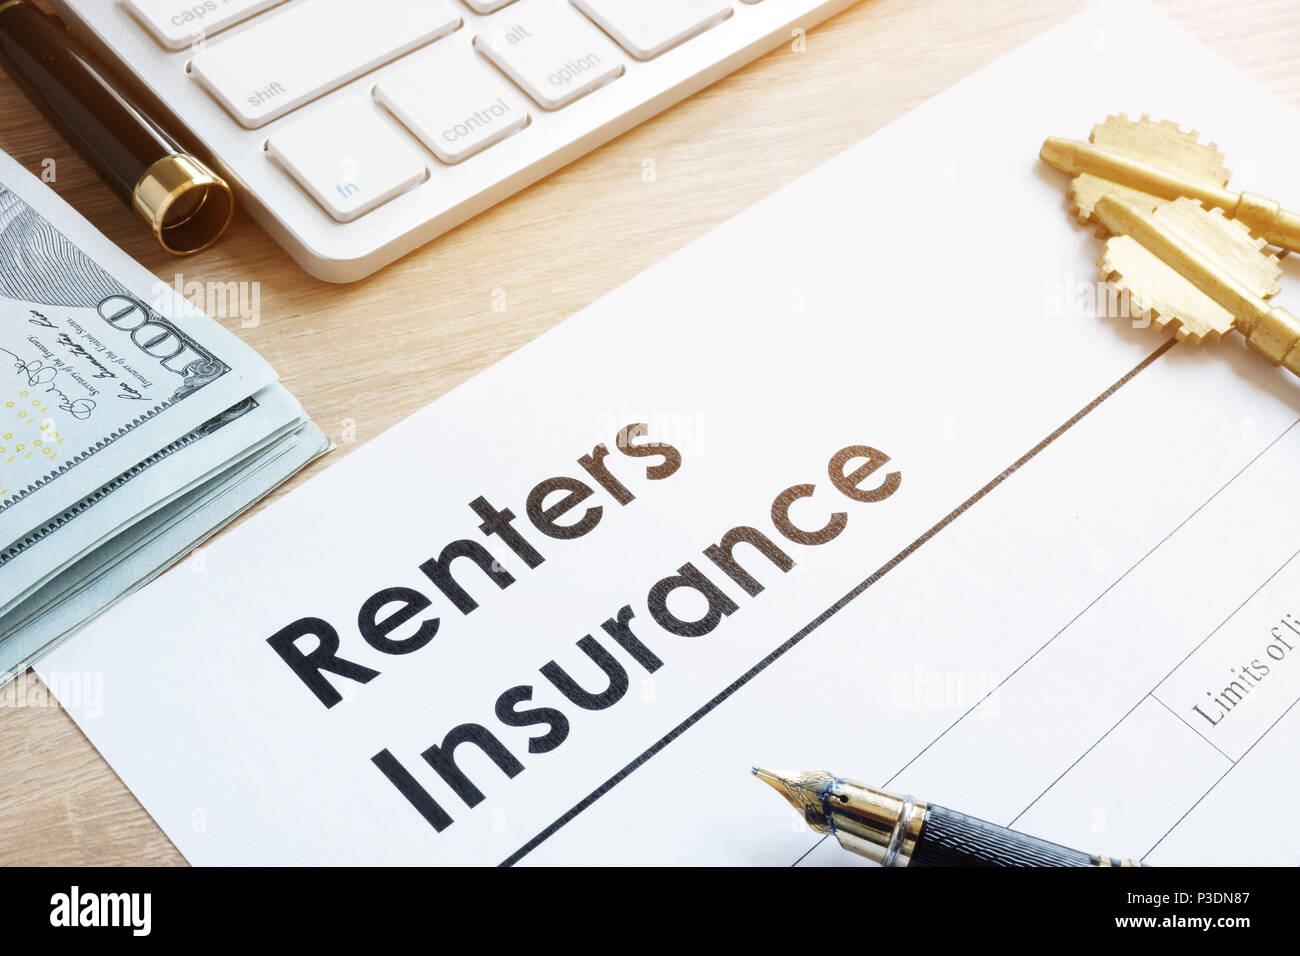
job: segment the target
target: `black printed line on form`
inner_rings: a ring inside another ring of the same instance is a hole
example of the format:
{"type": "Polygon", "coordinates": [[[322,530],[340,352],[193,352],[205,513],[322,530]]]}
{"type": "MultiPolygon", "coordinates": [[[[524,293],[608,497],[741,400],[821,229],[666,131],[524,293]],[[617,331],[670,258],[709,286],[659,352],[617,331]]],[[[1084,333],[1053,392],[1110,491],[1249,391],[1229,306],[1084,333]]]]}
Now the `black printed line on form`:
{"type": "Polygon", "coordinates": [[[706,703],[504,860],[500,866],[512,866],[543,843],[631,774],[733,695],[746,684],[873,585],[987,495],[1175,345],[1177,340],[1169,338],[1137,365],[906,547],[774,650],[733,681],[706,703]]]}

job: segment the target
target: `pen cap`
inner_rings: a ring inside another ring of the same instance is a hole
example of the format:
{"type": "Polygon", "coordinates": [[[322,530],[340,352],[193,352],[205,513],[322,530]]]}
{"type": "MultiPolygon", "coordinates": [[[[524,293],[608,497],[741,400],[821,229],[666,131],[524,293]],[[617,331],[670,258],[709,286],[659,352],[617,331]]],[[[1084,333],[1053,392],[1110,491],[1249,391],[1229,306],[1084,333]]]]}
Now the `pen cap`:
{"type": "Polygon", "coordinates": [[[163,249],[178,255],[192,254],[209,245],[223,233],[233,214],[233,197],[229,186],[197,159],[186,154],[174,153],[161,158],[151,165],[140,178],[132,192],[132,207],[139,217],[149,226],[163,249]]]}
{"type": "Polygon", "coordinates": [[[0,60],[49,118],[147,224],[163,247],[176,254],[194,253],[212,242],[223,232],[233,211],[233,197],[228,185],[196,158],[188,155],[131,100],[115,86],[79,42],[26,0],[0,0],[0,60]]]}

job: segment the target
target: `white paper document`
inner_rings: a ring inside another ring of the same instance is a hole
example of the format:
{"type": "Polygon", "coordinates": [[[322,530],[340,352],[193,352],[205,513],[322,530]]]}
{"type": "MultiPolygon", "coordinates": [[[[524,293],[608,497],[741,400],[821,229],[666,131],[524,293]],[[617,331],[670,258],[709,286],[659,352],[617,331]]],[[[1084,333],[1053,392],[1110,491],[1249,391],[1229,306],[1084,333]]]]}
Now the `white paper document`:
{"type": "MultiPolygon", "coordinates": [[[[1045,136],[1083,137],[1110,113],[1151,114],[1199,129],[1225,149],[1234,184],[1299,206],[1300,115],[1143,3],[1103,3],[979,72],[646,272],[330,468],[137,594],[46,660],[41,673],[55,689],[102,674],[102,696],[78,723],[189,860],[197,864],[675,863],[848,864],[861,861],[815,835],[749,768],[827,769],[1086,850],[1155,863],[1297,863],[1300,831],[1278,827],[1260,844],[1223,825],[1248,805],[1299,800],[1300,515],[1285,506],[1300,476],[1300,383],[1231,341],[1198,349],[1096,312],[1098,238],[1068,215],[1065,178],[1036,159],[1045,136]]],[[[1300,284],[1286,261],[1281,304],[1300,284]]]]}

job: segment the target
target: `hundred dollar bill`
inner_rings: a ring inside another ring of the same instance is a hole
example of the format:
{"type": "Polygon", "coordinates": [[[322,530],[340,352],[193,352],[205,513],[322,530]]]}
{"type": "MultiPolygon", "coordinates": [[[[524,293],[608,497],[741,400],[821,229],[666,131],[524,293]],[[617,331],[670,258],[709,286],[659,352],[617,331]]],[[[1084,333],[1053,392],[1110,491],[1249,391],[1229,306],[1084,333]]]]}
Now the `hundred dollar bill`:
{"type": "Polygon", "coordinates": [[[174,292],[157,296],[155,279],[84,220],[44,184],[0,152],[0,547],[59,515],[120,474],[275,381],[275,372],[256,353],[174,292]]]}
{"type": "Polygon", "coordinates": [[[62,512],[0,548],[0,615],[4,615],[23,595],[57,575],[62,568],[207,479],[226,470],[232,461],[245,457],[304,422],[301,406],[282,386],[272,385],[168,444],[62,512]]]}
{"type": "Polygon", "coordinates": [[[47,624],[59,616],[61,608],[107,577],[119,577],[123,592],[135,586],[125,562],[159,536],[176,528],[186,516],[204,507],[219,492],[235,485],[257,469],[266,458],[280,453],[279,442],[273,442],[233,462],[228,469],[188,490],[185,495],[158,509],[71,563],[57,575],[26,594],[0,617],[0,660],[16,654],[12,638],[32,625],[47,624]]]}
{"type": "MultiPolygon", "coordinates": [[[[285,405],[296,409],[297,404],[280,385],[273,385],[259,393],[251,407],[222,427],[233,433],[241,431],[247,436],[263,436],[214,471],[209,472],[199,481],[147,513],[132,520],[118,532],[83,550],[80,555],[29,589],[0,612],[0,646],[13,628],[26,621],[27,616],[43,614],[89,578],[130,551],[140,540],[200,503],[203,495],[213,488],[242,478],[243,473],[255,469],[268,449],[283,450],[287,439],[311,426],[302,417],[283,425],[285,405]]],[[[201,443],[180,443],[173,455],[178,459],[203,453],[201,443]]],[[[114,492],[111,485],[97,500],[107,500],[114,492]]]]}
{"type": "MultiPolygon", "coordinates": [[[[271,442],[227,473],[210,479],[183,498],[154,513],[118,539],[77,561],[67,570],[67,581],[56,580],[32,595],[10,615],[0,620],[0,687],[114,605],[158,575],[329,448],[330,442],[316,426],[309,422],[271,442]]],[[[183,567],[172,573],[185,573],[183,567]]]]}

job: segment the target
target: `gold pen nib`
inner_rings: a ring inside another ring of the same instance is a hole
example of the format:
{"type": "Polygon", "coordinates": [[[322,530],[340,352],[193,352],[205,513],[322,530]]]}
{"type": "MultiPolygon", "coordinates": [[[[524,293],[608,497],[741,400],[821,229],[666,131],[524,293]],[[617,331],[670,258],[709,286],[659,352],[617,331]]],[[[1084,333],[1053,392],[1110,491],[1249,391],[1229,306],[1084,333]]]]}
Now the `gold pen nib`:
{"type": "Polygon", "coordinates": [[[796,809],[802,812],[808,825],[817,831],[827,833],[833,832],[833,825],[824,808],[823,794],[828,786],[834,783],[835,779],[832,775],[821,771],[805,772],[777,771],[754,766],[751,773],[780,793],[796,809]]]}

